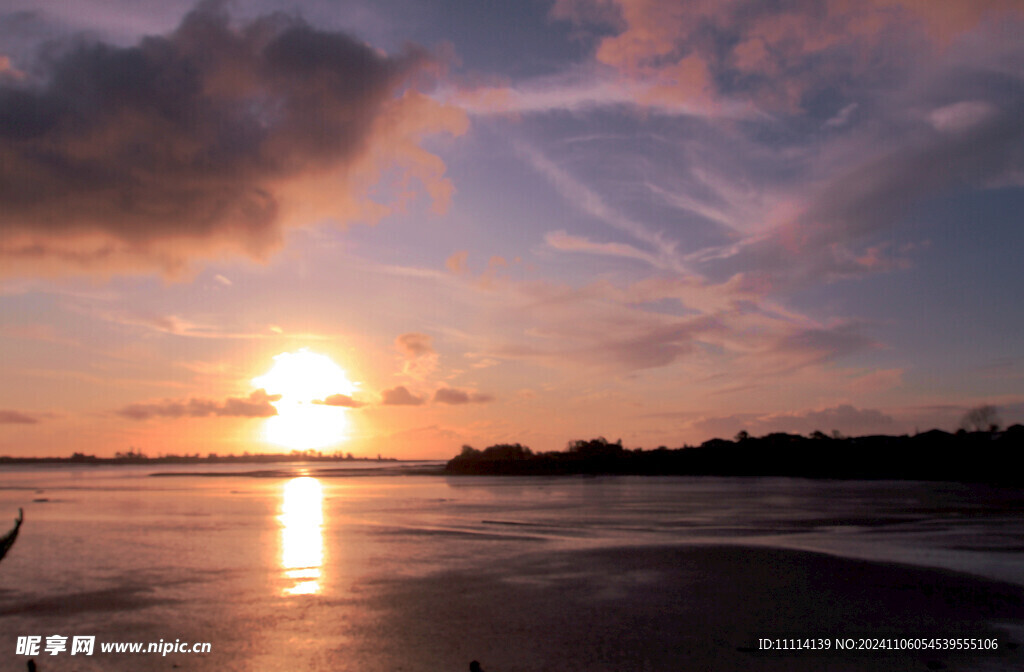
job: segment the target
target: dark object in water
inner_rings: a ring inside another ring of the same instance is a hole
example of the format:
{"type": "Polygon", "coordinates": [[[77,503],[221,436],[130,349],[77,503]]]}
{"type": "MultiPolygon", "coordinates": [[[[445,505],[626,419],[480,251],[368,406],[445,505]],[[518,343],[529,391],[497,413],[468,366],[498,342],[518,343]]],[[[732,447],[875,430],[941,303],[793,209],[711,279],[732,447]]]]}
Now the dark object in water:
{"type": "Polygon", "coordinates": [[[27,666],[28,672],[36,672],[37,668],[36,663],[35,665],[34,659],[29,659],[27,662],[27,666]]]}
{"type": "Polygon", "coordinates": [[[479,662],[474,660],[474,661],[470,662],[469,668],[471,672],[484,672],[481,667],[479,662]]]}
{"type": "Polygon", "coordinates": [[[16,519],[14,528],[8,533],[4,537],[0,538],[0,559],[1,561],[8,551],[13,545],[17,537],[18,532],[23,521],[23,510],[19,507],[19,513],[16,519]]]}

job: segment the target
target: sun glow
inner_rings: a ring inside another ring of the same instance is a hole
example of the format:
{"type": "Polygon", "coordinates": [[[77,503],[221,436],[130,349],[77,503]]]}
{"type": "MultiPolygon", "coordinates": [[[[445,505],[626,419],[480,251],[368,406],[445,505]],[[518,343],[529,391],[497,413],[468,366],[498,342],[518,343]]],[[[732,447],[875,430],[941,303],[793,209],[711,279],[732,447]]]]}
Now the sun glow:
{"type": "Polygon", "coordinates": [[[341,368],[327,356],[303,349],[296,352],[278,354],[273,358],[275,363],[269,372],[252,380],[254,386],[265,389],[269,395],[281,394],[281,399],[273,403],[279,414],[265,420],[262,435],[266,441],[295,450],[319,449],[341,442],[346,438],[349,422],[344,408],[313,403],[335,394],[353,395],[355,387],[341,368]]]}

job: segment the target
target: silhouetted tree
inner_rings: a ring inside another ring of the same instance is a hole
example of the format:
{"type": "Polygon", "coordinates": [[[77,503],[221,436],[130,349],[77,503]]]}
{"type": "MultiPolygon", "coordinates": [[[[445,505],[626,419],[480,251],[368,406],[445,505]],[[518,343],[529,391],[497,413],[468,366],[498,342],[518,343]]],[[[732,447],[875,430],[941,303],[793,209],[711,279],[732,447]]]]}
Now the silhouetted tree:
{"type": "Polygon", "coordinates": [[[570,441],[567,447],[569,452],[578,454],[584,457],[601,456],[609,456],[618,455],[624,452],[621,439],[613,443],[603,437],[599,437],[588,441],[580,440],[570,441]]]}
{"type": "Polygon", "coordinates": [[[741,430],[736,434],[734,438],[736,442],[741,442],[745,441],[749,439],[749,433],[745,430],[741,430]]]}
{"type": "MultiPolygon", "coordinates": [[[[623,449],[619,440],[613,443],[602,438],[569,442],[567,452],[549,452],[534,454],[521,444],[498,444],[480,452],[466,445],[462,454],[449,461],[445,469],[448,474],[533,475],[606,474],[678,474],[694,476],[785,476],[806,478],[944,480],[963,482],[988,482],[1019,486],[1024,484],[1024,478],[1018,470],[1006,469],[1004,457],[1024,443],[1024,425],[1015,425],[998,434],[973,433],[961,428],[956,434],[935,430],[910,436],[873,435],[836,439],[821,432],[812,433],[813,438],[780,432],[744,440],[709,439],[699,446],[670,449],[662,446],[652,451],[623,449]],[[978,453],[983,459],[965,462],[959,459],[919,459],[926,454],[954,456],[966,453],[978,453]],[[862,459],[847,459],[853,451],[862,459]]],[[[986,413],[981,421],[992,426],[992,416],[986,413]]]]}
{"type": "Polygon", "coordinates": [[[532,452],[529,448],[518,443],[514,444],[499,444],[488,447],[482,452],[482,457],[486,459],[498,459],[507,460],[524,459],[532,456],[532,452]]]}
{"type": "Polygon", "coordinates": [[[1000,424],[997,408],[988,404],[975,407],[966,413],[961,421],[961,425],[964,429],[976,431],[988,431],[993,432],[998,431],[1000,424]]]}

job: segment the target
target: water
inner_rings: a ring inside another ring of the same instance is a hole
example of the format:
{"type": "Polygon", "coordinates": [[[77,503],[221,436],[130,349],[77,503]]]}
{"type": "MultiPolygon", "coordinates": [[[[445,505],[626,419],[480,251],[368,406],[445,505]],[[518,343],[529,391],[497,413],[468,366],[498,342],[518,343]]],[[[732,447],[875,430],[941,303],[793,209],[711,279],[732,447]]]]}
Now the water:
{"type": "Polygon", "coordinates": [[[393,465],[366,464],[351,472],[324,477],[321,465],[92,467],[59,465],[6,467],[0,474],[0,532],[6,531],[19,506],[25,509],[25,523],[16,545],[0,566],[0,664],[21,671],[25,658],[12,655],[17,635],[96,635],[98,641],[210,641],[215,651],[207,657],[133,657],[40,656],[48,670],[151,669],[372,669],[373,651],[359,648],[364,639],[387,640],[389,609],[377,602],[379,586],[454,570],[497,566],[516,555],[628,545],[730,544],[813,550],[841,556],[942,568],[1024,585],[1024,493],[1012,489],[933,483],[615,476],[591,478],[529,477],[505,478],[407,475],[393,465]],[[189,471],[207,475],[152,477],[168,471],[189,471]],[[256,469],[274,470],[253,476],[239,473],[256,469]]]}

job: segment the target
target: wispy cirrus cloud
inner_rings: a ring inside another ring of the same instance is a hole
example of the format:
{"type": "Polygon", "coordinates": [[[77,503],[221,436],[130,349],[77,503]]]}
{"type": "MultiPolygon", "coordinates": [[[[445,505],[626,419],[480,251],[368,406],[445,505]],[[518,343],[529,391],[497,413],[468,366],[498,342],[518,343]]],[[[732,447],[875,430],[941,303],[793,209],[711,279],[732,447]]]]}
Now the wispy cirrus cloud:
{"type": "MultiPolygon", "coordinates": [[[[668,116],[722,117],[739,119],[749,116],[754,110],[739,101],[720,101],[712,105],[708,97],[685,98],[665,95],[662,83],[628,79],[611,68],[590,65],[576,68],[554,75],[522,82],[448,90],[441,97],[474,115],[519,115],[538,114],[563,111],[584,113],[608,108],[633,108],[640,106],[668,116]]],[[[698,66],[691,77],[698,78],[704,77],[698,66]]]]}
{"type": "MultiPolygon", "coordinates": [[[[708,114],[679,145],[698,147],[707,133],[714,152],[682,153],[690,175],[680,175],[678,162],[646,151],[642,180],[652,194],[674,207],[722,226],[730,242],[693,248],[681,256],[679,233],[658,220],[632,214],[602,196],[602,181],[585,180],[539,151],[520,144],[517,152],[575,207],[632,238],[629,244],[553,230],[544,239],[551,249],[636,259],[664,271],[693,274],[714,284],[741,277],[748,290],[777,295],[793,289],[907,267],[909,261],[876,237],[902,223],[918,203],[951,189],[1017,184],[1024,169],[1020,155],[1020,71],[1006,65],[1021,59],[1013,28],[1024,26],[1024,5],[998,0],[970,4],[880,0],[856,4],[830,3],[820,8],[795,3],[781,8],[743,0],[720,3],[677,3],[640,0],[561,0],[551,9],[553,18],[572,22],[585,33],[593,27],[593,73],[617,72],[623,94],[639,109],[658,97],[638,95],[638,87],[659,88],[662,100],[707,101],[708,114]],[[748,115],[743,123],[715,126],[715,104],[745,99],[766,113],[748,115]],[[714,153],[723,154],[723,144],[753,164],[732,166],[704,184],[696,178],[714,153]]],[[[565,79],[568,103],[579,100],[571,92],[587,86],[586,68],[578,65],[565,79]]],[[[518,85],[521,92],[533,84],[557,101],[559,76],[518,85]]],[[[509,93],[509,109],[529,109],[509,93]]],[[[495,109],[503,96],[487,91],[495,109]]],[[[594,147],[595,163],[604,150],[594,147]]]]}
{"type": "Polygon", "coordinates": [[[586,237],[570,235],[563,230],[547,232],[544,237],[545,244],[552,249],[564,252],[574,252],[632,259],[644,262],[654,268],[663,267],[663,262],[658,256],[641,250],[634,246],[623,243],[600,243],[592,241],[586,237]]]}
{"type": "Polygon", "coordinates": [[[61,304],[69,313],[102,321],[124,328],[195,339],[254,340],[267,339],[280,340],[283,336],[299,338],[305,341],[322,341],[331,339],[331,335],[316,333],[285,333],[280,326],[261,324],[257,325],[239,324],[225,325],[201,321],[179,313],[163,313],[140,307],[126,306],[127,300],[122,296],[111,295],[102,297],[68,296],[61,304]]]}
{"type": "Polygon", "coordinates": [[[799,212],[784,217],[732,246],[702,253],[702,258],[691,258],[691,263],[704,274],[720,278],[739,273],[766,290],[778,291],[901,267],[902,261],[882,248],[867,246],[875,235],[901,225],[919,202],[952,189],[978,189],[1024,168],[1024,161],[1018,148],[1024,137],[1024,129],[1018,121],[1024,99],[1012,103],[1013,111],[970,102],[939,107],[928,116],[936,130],[919,128],[911,139],[900,144],[896,149],[879,149],[851,167],[838,171],[810,194],[799,212]]]}
{"type": "Polygon", "coordinates": [[[574,204],[583,211],[607,225],[629,235],[633,238],[654,248],[656,256],[660,264],[675,265],[676,255],[675,246],[661,234],[651,230],[644,224],[623,214],[612,206],[598,193],[575,178],[571,174],[535,148],[520,143],[516,148],[517,153],[533,167],[536,171],[547,179],[566,201],[574,204]]]}

